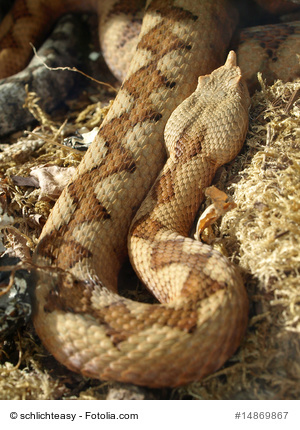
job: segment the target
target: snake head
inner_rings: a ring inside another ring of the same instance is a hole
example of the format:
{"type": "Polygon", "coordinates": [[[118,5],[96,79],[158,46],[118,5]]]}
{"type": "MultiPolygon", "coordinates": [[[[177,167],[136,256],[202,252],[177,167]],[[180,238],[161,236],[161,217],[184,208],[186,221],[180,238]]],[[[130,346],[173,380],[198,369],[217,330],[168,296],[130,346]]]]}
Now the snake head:
{"type": "Polygon", "coordinates": [[[188,157],[188,154],[200,155],[211,161],[215,168],[232,160],[239,152],[243,144],[248,126],[248,112],[250,104],[250,98],[247,87],[243,80],[241,70],[236,63],[236,55],[234,51],[230,51],[224,65],[216,69],[212,73],[199,77],[197,89],[173,111],[165,127],[165,142],[170,156],[176,163],[180,155],[181,159],[188,157]]]}
{"type": "Polygon", "coordinates": [[[226,61],[224,65],[214,70],[211,74],[198,77],[198,85],[196,91],[207,92],[207,93],[214,92],[220,98],[228,95],[228,93],[238,91],[241,95],[244,100],[244,104],[247,111],[250,105],[250,99],[247,87],[243,80],[242,75],[241,69],[237,65],[237,60],[235,51],[229,51],[226,61]]]}

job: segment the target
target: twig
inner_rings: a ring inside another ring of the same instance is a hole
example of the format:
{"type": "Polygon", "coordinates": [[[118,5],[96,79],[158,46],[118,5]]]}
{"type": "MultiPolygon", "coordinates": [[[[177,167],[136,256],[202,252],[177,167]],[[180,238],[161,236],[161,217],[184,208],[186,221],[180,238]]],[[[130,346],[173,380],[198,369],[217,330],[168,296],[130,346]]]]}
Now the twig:
{"type": "Polygon", "coordinates": [[[67,67],[69,66],[63,67],[51,67],[46,64],[38,54],[36,50],[36,49],[32,43],[30,43],[31,46],[34,52],[34,54],[48,70],[54,71],[61,70],[66,70],[79,73],[86,77],[87,78],[101,85],[104,85],[108,87],[117,93],[118,90],[111,85],[102,81],[100,81],[88,75],[75,67],[67,67]]]}

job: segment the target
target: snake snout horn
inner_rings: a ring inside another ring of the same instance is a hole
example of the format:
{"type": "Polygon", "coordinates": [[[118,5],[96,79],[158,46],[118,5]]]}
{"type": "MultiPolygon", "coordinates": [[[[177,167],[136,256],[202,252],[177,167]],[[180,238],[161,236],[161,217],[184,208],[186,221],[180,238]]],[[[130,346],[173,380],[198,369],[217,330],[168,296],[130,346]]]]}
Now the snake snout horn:
{"type": "Polygon", "coordinates": [[[237,65],[236,53],[232,50],[228,53],[228,55],[225,63],[225,67],[231,68],[237,65]]]}

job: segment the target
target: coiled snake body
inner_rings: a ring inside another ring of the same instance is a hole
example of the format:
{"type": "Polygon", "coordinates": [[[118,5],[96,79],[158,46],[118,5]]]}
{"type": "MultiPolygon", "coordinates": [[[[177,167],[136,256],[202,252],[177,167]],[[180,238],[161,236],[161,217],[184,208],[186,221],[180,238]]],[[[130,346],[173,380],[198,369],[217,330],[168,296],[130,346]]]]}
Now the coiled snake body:
{"type": "MultiPolygon", "coordinates": [[[[224,60],[235,24],[235,12],[230,2],[222,0],[196,2],[192,0],[154,0],[148,2],[136,51],[126,78],[95,140],[82,161],[75,176],[59,198],[43,230],[34,258],[36,266],[34,324],[38,334],[49,351],[70,369],[95,378],[116,380],[154,387],[175,386],[197,380],[219,368],[238,347],[247,325],[248,300],[240,275],[224,256],[208,246],[188,238],[189,230],[203,197],[203,189],[209,185],[218,167],[234,158],[240,150],[247,130],[249,95],[232,51],[224,66],[217,69],[224,60]],[[127,251],[127,237],[129,229],[128,248],[132,263],[140,277],[161,303],[155,304],[136,303],[117,294],[117,276],[127,251]],[[164,167],[166,157],[163,139],[164,128],[168,157],[164,167]]],[[[118,2],[112,2],[113,7],[118,7],[118,2]]]]}

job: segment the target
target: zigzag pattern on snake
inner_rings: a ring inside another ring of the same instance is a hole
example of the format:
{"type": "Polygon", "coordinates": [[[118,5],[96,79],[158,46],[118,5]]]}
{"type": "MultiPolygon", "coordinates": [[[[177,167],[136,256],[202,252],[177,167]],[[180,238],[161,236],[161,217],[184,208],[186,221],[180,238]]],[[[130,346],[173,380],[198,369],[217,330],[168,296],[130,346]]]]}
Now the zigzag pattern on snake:
{"type": "MultiPolygon", "coordinates": [[[[241,148],[247,130],[249,96],[235,61],[235,54],[231,52],[224,66],[216,69],[223,62],[236,23],[236,14],[231,2],[222,0],[195,2],[191,0],[154,0],[148,2],[136,51],[126,78],[95,140],[82,161],[75,176],[59,198],[44,228],[34,257],[36,306],[34,320],[36,331],[50,352],[70,369],[88,376],[156,387],[175,386],[197,380],[219,368],[237,348],[246,329],[248,308],[247,296],[239,274],[226,258],[212,248],[188,238],[189,230],[203,196],[203,190],[211,181],[218,167],[234,158],[241,148]],[[152,305],[134,302],[117,295],[117,275],[125,257],[129,229],[128,248],[132,263],[142,279],[162,304],[152,305]],[[166,157],[163,139],[163,129],[169,158],[163,168],[166,157]]],[[[119,2],[104,3],[96,2],[100,16],[107,16],[113,8],[119,8],[119,2]]]]}

